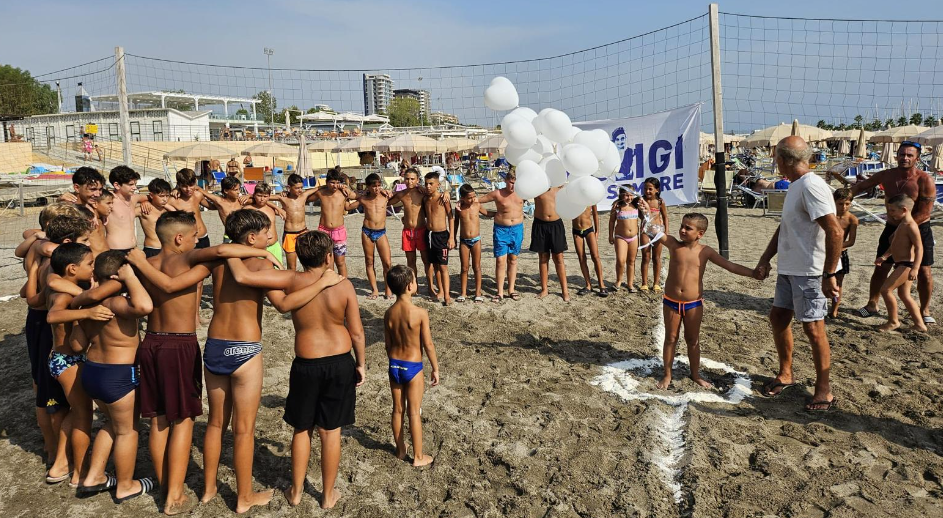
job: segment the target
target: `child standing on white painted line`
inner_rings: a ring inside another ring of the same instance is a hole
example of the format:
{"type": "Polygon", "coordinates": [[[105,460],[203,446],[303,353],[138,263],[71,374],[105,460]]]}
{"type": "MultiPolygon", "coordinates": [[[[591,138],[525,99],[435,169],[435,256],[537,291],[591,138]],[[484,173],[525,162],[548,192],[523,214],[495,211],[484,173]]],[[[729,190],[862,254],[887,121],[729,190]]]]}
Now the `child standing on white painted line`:
{"type": "MultiPolygon", "coordinates": [[[[666,389],[672,381],[672,366],[680,330],[683,323],[692,380],[706,388],[712,388],[712,384],[700,377],[699,370],[700,359],[699,334],[703,308],[703,274],[708,260],[733,273],[748,277],[761,278],[758,272],[727,260],[710,247],[702,245],[700,241],[708,227],[708,219],[700,213],[689,213],[683,217],[679,231],[679,239],[662,234],[649,237],[665,245],[670,252],[669,267],[663,300],[665,335],[663,350],[664,376],[657,384],[658,389],[666,389]]],[[[644,200],[639,203],[643,213],[649,209],[644,200]]]]}

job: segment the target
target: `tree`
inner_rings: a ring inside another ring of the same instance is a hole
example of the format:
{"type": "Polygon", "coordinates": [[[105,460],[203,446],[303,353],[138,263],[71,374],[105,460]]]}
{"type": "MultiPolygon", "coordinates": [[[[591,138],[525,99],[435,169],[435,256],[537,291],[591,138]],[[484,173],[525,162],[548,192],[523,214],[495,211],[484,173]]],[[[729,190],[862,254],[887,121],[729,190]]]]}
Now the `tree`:
{"type": "Polygon", "coordinates": [[[864,129],[866,129],[870,131],[878,131],[882,129],[882,123],[879,119],[875,119],[869,124],[870,125],[864,129]]]}
{"type": "Polygon", "coordinates": [[[884,124],[884,128],[887,129],[893,127],[895,127],[895,123],[893,119],[887,119],[884,124]]]}
{"type": "Polygon", "coordinates": [[[937,119],[932,115],[928,115],[924,121],[925,122],[927,126],[932,127],[936,126],[937,122],[937,119]]]}
{"type": "Polygon", "coordinates": [[[816,127],[822,129],[826,129],[827,123],[823,120],[819,120],[816,125],[816,127]]]}
{"type": "Polygon", "coordinates": [[[248,110],[245,109],[245,108],[241,108],[236,111],[236,115],[241,115],[248,116],[249,114],[248,110]]]}
{"type": "MultiPolygon", "coordinates": [[[[268,91],[261,91],[252,97],[260,101],[257,105],[256,111],[257,115],[261,116],[266,124],[271,124],[273,113],[277,108],[277,98],[274,98],[268,91]]],[[[284,117],[282,117],[282,122],[284,122],[284,117]]]]}
{"type": "Polygon", "coordinates": [[[854,117],[855,122],[853,126],[854,129],[860,129],[862,126],[863,118],[864,117],[859,114],[854,117]]]}
{"type": "Polygon", "coordinates": [[[415,99],[403,97],[398,97],[393,99],[389,106],[388,113],[389,111],[390,124],[395,127],[417,126],[421,124],[421,114],[419,101],[415,99]]]}
{"type": "MultiPolygon", "coordinates": [[[[287,108],[289,112],[293,122],[297,123],[298,112],[302,112],[296,105],[292,105],[287,108]]],[[[285,124],[285,109],[277,111],[274,115],[274,119],[275,123],[280,124],[285,124]]]]}
{"type": "Polygon", "coordinates": [[[897,127],[902,127],[907,125],[908,121],[906,117],[902,116],[897,119],[896,124],[897,127]]]}
{"type": "Polygon", "coordinates": [[[0,68],[0,115],[24,116],[55,113],[58,111],[58,93],[47,84],[43,84],[32,77],[29,71],[3,64],[0,68]]]}
{"type": "Polygon", "coordinates": [[[913,113],[910,119],[910,124],[919,126],[922,125],[922,124],[924,120],[924,116],[920,113],[913,113]]]}

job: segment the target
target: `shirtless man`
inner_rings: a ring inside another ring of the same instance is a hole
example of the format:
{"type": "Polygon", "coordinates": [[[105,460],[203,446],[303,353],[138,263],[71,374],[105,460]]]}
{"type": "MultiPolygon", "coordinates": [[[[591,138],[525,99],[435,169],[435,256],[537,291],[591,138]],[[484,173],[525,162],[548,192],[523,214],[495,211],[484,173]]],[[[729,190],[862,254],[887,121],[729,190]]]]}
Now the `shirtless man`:
{"type": "MultiPolygon", "coordinates": [[[[110,171],[109,180],[114,189],[114,203],[112,211],[104,225],[107,231],[106,240],[109,248],[115,250],[126,250],[137,246],[134,218],[140,204],[148,199],[146,195],[136,194],[137,188],[137,183],[140,179],[140,175],[128,166],[117,166],[110,171]]],[[[147,207],[143,212],[149,212],[147,207]]]]}
{"type": "MultiPolygon", "coordinates": [[[[904,194],[916,201],[911,214],[919,228],[923,249],[923,256],[917,276],[917,286],[922,317],[925,324],[936,324],[935,320],[930,314],[930,304],[933,286],[931,267],[934,262],[934,240],[929,221],[936,194],[935,185],[931,176],[917,168],[921,145],[914,142],[903,142],[897,152],[898,167],[878,172],[866,180],[854,184],[851,189],[854,196],[880,185],[884,190],[885,200],[889,200],[900,194],[904,194]]],[[[875,267],[870,280],[869,291],[869,299],[867,305],[857,311],[861,317],[868,317],[876,314],[878,301],[881,296],[881,288],[893,268],[893,261],[886,261],[875,267]]],[[[891,238],[899,223],[888,211],[887,223],[880,237],[876,256],[883,256],[890,247],[891,238]]]]}
{"type": "Polygon", "coordinates": [[[496,272],[497,294],[491,301],[500,302],[504,297],[504,282],[506,277],[508,284],[508,297],[516,301],[521,299],[520,295],[515,290],[517,271],[517,259],[520,252],[523,239],[523,200],[513,191],[517,175],[512,171],[508,171],[505,180],[505,187],[491,192],[479,198],[479,202],[483,205],[493,201],[498,209],[495,216],[493,245],[496,262],[496,272]]]}
{"type": "Polygon", "coordinates": [[[535,198],[535,209],[530,250],[538,253],[541,288],[538,298],[543,300],[548,294],[549,272],[549,263],[552,256],[556,271],[561,284],[563,300],[570,302],[565,272],[564,253],[568,248],[566,238],[566,231],[564,223],[556,210],[556,196],[561,187],[552,187],[546,192],[535,198]]]}
{"type": "Polygon", "coordinates": [[[104,225],[98,216],[95,207],[101,194],[105,181],[104,177],[95,169],[90,167],[80,167],[73,175],[73,192],[63,194],[59,200],[76,204],[88,208],[94,215],[93,230],[89,238],[88,244],[94,256],[108,249],[104,225]]]}
{"type": "Polygon", "coordinates": [[[269,200],[273,202],[280,202],[285,211],[286,215],[284,219],[282,247],[285,253],[287,269],[291,271],[297,270],[297,255],[295,249],[295,244],[297,237],[307,231],[305,207],[310,197],[317,192],[317,188],[304,189],[304,179],[299,174],[290,174],[287,181],[288,187],[286,195],[270,196],[269,200]]]}
{"type": "Polygon", "coordinates": [[[231,159],[227,163],[226,168],[227,176],[234,177],[241,177],[241,170],[238,161],[236,161],[235,157],[231,157],[231,159]]]}
{"type": "Polygon", "coordinates": [[[426,195],[425,189],[419,185],[419,170],[413,166],[405,170],[404,178],[406,189],[398,192],[390,198],[389,205],[394,205],[402,201],[403,213],[402,250],[406,253],[407,264],[416,274],[418,279],[418,272],[416,268],[416,253],[418,250],[427,278],[428,295],[436,299],[440,296],[433,282],[433,266],[429,260],[425,239],[427,223],[423,209],[423,201],[426,195]]]}

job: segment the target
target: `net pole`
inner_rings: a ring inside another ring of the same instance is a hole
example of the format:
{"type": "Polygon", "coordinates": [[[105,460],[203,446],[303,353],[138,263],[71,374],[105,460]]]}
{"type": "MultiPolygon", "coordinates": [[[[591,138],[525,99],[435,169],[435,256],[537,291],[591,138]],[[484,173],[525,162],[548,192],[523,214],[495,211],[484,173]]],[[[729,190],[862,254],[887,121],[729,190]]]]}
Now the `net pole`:
{"type": "Polygon", "coordinates": [[[132,156],[131,137],[129,113],[125,70],[124,51],[123,47],[117,46],[115,49],[117,92],[119,111],[120,134],[122,144],[123,164],[130,167],[132,163],[132,156]]]}
{"type": "Polygon", "coordinates": [[[713,104],[715,142],[715,180],[717,205],[715,219],[715,230],[717,234],[719,253],[725,258],[729,258],[728,232],[727,191],[725,149],[723,131],[723,117],[721,79],[721,65],[719,19],[719,9],[717,3],[710,3],[709,8],[709,19],[712,77],[713,104]]]}

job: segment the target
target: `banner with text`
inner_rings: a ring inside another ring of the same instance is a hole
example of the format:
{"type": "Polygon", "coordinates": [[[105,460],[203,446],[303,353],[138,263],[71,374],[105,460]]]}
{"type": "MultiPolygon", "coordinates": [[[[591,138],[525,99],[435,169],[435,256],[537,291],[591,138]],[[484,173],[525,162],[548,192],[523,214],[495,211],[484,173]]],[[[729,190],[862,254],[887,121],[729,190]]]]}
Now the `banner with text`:
{"type": "Polygon", "coordinates": [[[657,180],[661,190],[661,197],[667,205],[678,205],[696,203],[698,195],[698,153],[701,105],[697,104],[677,109],[638,117],[573,123],[582,130],[604,129],[608,133],[622,156],[621,169],[606,181],[606,198],[596,206],[601,210],[609,210],[618,196],[619,187],[629,185],[640,195],[644,189],[644,182],[650,178],[657,180]]]}

